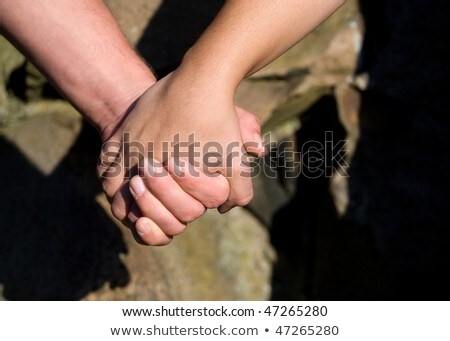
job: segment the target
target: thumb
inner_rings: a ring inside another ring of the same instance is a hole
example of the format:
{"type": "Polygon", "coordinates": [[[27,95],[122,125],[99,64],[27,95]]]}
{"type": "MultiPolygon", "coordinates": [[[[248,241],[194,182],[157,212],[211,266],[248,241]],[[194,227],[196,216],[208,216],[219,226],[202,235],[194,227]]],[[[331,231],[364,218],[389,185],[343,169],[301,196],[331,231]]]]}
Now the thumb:
{"type": "Polygon", "coordinates": [[[266,151],[263,139],[262,140],[260,122],[257,116],[241,108],[236,106],[236,110],[239,122],[240,132],[243,144],[247,152],[258,157],[262,157],[266,155],[266,151]]]}

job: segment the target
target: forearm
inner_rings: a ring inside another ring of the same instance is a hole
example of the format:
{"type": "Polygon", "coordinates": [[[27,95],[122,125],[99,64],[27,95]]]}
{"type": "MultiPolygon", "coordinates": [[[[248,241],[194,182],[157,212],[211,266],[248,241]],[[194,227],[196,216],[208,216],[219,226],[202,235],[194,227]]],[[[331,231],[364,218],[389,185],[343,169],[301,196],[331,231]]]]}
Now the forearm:
{"type": "Polygon", "coordinates": [[[0,29],[46,76],[65,97],[102,132],[107,131],[111,122],[123,115],[132,101],[140,95],[155,82],[155,78],[149,69],[129,45],[106,6],[99,0],[0,0],[0,29]]]}
{"type": "Polygon", "coordinates": [[[228,0],[219,15],[199,40],[186,55],[182,64],[182,70],[194,70],[197,74],[212,75],[219,81],[228,84],[235,89],[242,79],[254,73],[275,59],[303,38],[343,4],[346,0],[228,0]]]}

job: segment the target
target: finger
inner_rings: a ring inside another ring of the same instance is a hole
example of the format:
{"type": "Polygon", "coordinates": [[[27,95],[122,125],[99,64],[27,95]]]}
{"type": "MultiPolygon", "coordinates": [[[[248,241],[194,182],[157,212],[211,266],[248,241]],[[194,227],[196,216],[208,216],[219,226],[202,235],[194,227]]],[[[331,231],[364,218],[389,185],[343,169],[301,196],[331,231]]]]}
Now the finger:
{"type": "Polygon", "coordinates": [[[229,167],[224,170],[225,171],[224,175],[226,176],[230,186],[230,194],[225,203],[219,207],[219,212],[224,214],[236,206],[245,206],[253,199],[253,189],[251,175],[252,175],[250,167],[244,161],[242,153],[240,158],[233,158],[229,167]]]}
{"type": "Polygon", "coordinates": [[[219,212],[223,214],[229,211],[236,206],[245,206],[249,204],[253,198],[253,190],[251,180],[247,181],[239,180],[230,181],[231,192],[229,197],[226,202],[219,207],[219,212]]]}
{"type": "Polygon", "coordinates": [[[101,148],[100,154],[97,161],[97,176],[100,178],[104,177],[106,172],[115,164],[120,166],[120,161],[121,145],[120,141],[116,140],[111,140],[104,143],[101,148]]]}
{"type": "MultiPolygon", "coordinates": [[[[142,217],[142,215],[136,203],[136,202],[133,201],[129,210],[128,216],[127,217],[127,221],[129,226],[134,227],[136,222],[142,217]]],[[[131,199],[134,200],[134,199],[135,198],[131,199]]]]}
{"type": "Polygon", "coordinates": [[[97,162],[97,175],[101,181],[103,190],[109,202],[111,203],[114,196],[123,183],[124,175],[121,156],[121,145],[119,141],[109,141],[102,146],[100,155],[97,162]]]}
{"type": "Polygon", "coordinates": [[[111,211],[115,218],[121,221],[125,220],[129,216],[130,208],[134,200],[130,192],[129,187],[129,181],[123,181],[120,187],[116,192],[111,202],[111,211]]]}
{"type": "Polygon", "coordinates": [[[205,207],[203,204],[183,190],[169,173],[163,167],[155,166],[153,162],[147,166],[149,167],[144,167],[143,172],[144,177],[142,178],[147,188],[151,193],[157,199],[180,221],[186,224],[191,222],[203,215],[205,211],[205,207]]]}
{"type": "Polygon", "coordinates": [[[184,160],[180,160],[177,164],[173,158],[168,160],[166,167],[168,172],[173,180],[177,183],[182,190],[200,202],[205,208],[216,208],[223,204],[227,199],[230,193],[230,189],[227,179],[219,173],[209,173],[205,172],[200,169],[195,167],[184,160]]]}
{"type": "Polygon", "coordinates": [[[134,176],[130,181],[130,190],[142,215],[150,219],[157,225],[158,225],[165,234],[171,236],[179,234],[183,232],[186,226],[186,225],[182,223],[147,189],[142,178],[139,176],[134,176]]]}
{"type": "Polygon", "coordinates": [[[174,237],[168,236],[152,221],[145,217],[143,217],[135,201],[131,206],[127,221],[129,227],[135,240],[140,244],[144,245],[157,246],[161,246],[169,244],[174,237]],[[148,219],[149,222],[145,221],[148,219]]]}
{"type": "Polygon", "coordinates": [[[259,157],[263,157],[267,154],[266,150],[261,134],[261,128],[259,118],[255,115],[239,107],[236,107],[236,110],[238,117],[241,137],[245,148],[247,152],[259,157]]]}
{"type": "Polygon", "coordinates": [[[136,234],[145,245],[156,246],[161,246],[168,245],[174,238],[166,235],[157,224],[150,219],[146,217],[140,217],[135,224],[136,234]]]}

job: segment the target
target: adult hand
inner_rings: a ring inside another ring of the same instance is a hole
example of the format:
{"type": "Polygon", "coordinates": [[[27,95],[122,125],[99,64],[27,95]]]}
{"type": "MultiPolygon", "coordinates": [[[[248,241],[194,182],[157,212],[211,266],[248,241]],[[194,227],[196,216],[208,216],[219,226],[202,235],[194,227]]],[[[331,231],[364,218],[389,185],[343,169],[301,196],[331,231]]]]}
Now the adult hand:
{"type": "Polygon", "coordinates": [[[179,75],[175,72],[155,84],[142,95],[105,144],[108,154],[103,154],[98,170],[102,178],[104,190],[111,202],[113,214],[133,229],[137,240],[149,245],[164,245],[170,242],[173,236],[182,232],[188,223],[196,219],[204,213],[205,209],[220,207],[223,213],[236,205],[245,205],[250,201],[253,195],[249,169],[242,161],[246,157],[242,154],[244,141],[248,151],[258,155],[264,154],[258,119],[253,115],[233,105],[233,95],[225,90],[221,91],[220,85],[212,79],[192,80],[179,75]],[[163,143],[170,145],[178,137],[181,142],[190,140],[190,134],[194,134],[197,156],[180,157],[161,154],[163,143]],[[205,153],[212,150],[221,152],[221,164],[204,162],[205,153]],[[139,150],[140,156],[134,155],[132,162],[126,163],[130,156],[123,148],[133,146],[132,154],[139,150]],[[126,173],[129,169],[134,176],[128,184],[126,173]],[[105,162],[105,156],[110,158],[109,163],[105,162]],[[151,151],[153,155],[147,155],[151,151]]]}

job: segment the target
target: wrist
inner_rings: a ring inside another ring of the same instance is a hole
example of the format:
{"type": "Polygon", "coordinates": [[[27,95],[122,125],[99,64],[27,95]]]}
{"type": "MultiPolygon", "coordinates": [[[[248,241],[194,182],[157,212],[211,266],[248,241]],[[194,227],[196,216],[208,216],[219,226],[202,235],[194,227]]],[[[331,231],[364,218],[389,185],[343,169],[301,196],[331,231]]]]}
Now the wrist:
{"type": "Polygon", "coordinates": [[[180,66],[175,72],[177,77],[181,79],[186,79],[187,83],[189,83],[191,87],[198,87],[204,90],[213,89],[221,94],[233,96],[233,99],[237,88],[245,75],[241,75],[233,66],[231,61],[222,59],[211,54],[206,58],[204,58],[202,53],[192,49],[188,51],[184,57],[180,66]]]}
{"type": "Polygon", "coordinates": [[[98,89],[97,96],[90,101],[87,100],[88,105],[81,109],[82,114],[96,127],[104,141],[108,139],[113,133],[118,125],[137,99],[149,88],[156,83],[156,78],[152,73],[149,68],[140,66],[132,66],[128,65],[120,70],[114,71],[114,73],[98,77],[95,82],[96,84],[91,87],[94,89],[98,89]]]}

